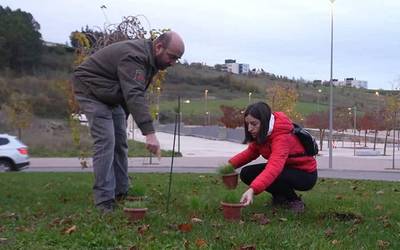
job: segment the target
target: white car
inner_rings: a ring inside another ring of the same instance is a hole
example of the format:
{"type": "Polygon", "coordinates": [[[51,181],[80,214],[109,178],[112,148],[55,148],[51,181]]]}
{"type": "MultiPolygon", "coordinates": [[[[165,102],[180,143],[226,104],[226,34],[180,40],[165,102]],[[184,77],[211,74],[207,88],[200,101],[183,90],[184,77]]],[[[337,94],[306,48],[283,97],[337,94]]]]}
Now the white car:
{"type": "Polygon", "coordinates": [[[16,171],[20,169],[29,165],[28,147],[16,138],[17,137],[6,134],[0,134],[0,171],[16,171]]]}

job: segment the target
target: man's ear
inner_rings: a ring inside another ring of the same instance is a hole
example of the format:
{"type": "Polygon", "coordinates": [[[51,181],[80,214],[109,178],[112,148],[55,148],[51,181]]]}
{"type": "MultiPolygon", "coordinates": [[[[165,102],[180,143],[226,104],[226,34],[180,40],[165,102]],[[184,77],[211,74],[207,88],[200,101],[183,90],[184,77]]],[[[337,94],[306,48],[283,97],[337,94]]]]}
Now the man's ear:
{"type": "Polygon", "coordinates": [[[162,51],[163,47],[163,44],[160,42],[159,42],[155,44],[155,50],[156,54],[158,54],[162,51]]]}

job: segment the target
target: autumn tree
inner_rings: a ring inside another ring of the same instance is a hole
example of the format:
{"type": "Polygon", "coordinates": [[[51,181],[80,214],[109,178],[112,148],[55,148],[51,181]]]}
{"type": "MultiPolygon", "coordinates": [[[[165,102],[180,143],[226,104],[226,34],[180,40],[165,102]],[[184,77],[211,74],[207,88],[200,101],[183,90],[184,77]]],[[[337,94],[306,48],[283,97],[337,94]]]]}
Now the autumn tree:
{"type": "Polygon", "coordinates": [[[287,115],[293,120],[296,121],[300,121],[302,117],[300,113],[298,113],[295,109],[297,102],[298,98],[298,94],[296,90],[293,88],[288,87],[284,87],[277,85],[276,85],[269,89],[267,94],[268,96],[269,102],[268,102],[270,106],[273,111],[279,111],[283,112],[287,115]]]}
{"type": "Polygon", "coordinates": [[[17,129],[18,133],[18,138],[22,139],[22,130],[29,127],[31,123],[33,115],[30,103],[28,99],[25,95],[18,93],[12,93],[7,103],[3,104],[1,108],[5,113],[7,117],[8,123],[13,127],[17,129]]]}
{"type": "Polygon", "coordinates": [[[325,136],[325,132],[327,128],[328,130],[329,124],[329,113],[327,112],[316,112],[306,116],[305,120],[305,124],[307,127],[314,128],[318,128],[319,130],[319,137],[320,141],[319,145],[321,151],[323,148],[323,140],[325,136]]]}
{"type": "Polygon", "coordinates": [[[220,119],[220,122],[227,128],[235,128],[243,126],[243,112],[241,109],[232,107],[230,106],[221,105],[220,108],[223,113],[223,115],[220,119]]]}

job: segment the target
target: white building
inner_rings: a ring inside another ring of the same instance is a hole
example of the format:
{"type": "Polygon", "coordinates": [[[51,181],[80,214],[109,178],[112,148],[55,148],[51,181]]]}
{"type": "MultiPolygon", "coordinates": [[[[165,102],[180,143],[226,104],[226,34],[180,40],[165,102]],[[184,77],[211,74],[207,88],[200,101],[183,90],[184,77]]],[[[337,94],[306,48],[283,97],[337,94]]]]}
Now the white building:
{"type": "Polygon", "coordinates": [[[236,60],[230,59],[226,59],[225,62],[224,67],[223,65],[222,70],[228,72],[236,74],[248,74],[249,72],[249,64],[237,63],[236,64],[236,60]]]}
{"type": "Polygon", "coordinates": [[[345,84],[343,85],[348,86],[349,86],[357,88],[363,88],[367,89],[368,87],[368,82],[363,80],[357,80],[354,78],[345,78],[344,80],[345,84]]]}

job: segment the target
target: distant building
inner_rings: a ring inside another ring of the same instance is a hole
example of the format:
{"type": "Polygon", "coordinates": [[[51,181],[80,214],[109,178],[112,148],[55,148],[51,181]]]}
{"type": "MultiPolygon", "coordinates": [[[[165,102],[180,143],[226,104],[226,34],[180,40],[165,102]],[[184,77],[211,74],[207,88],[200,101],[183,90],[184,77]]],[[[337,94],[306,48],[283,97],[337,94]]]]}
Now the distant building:
{"type": "Polygon", "coordinates": [[[344,86],[346,86],[358,88],[363,88],[367,89],[368,87],[368,82],[363,80],[357,80],[354,78],[345,78],[344,81],[344,86]]]}
{"type": "Polygon", "coordinates": [[[232,59],[226,59],[224,65],[222,65],[221,70],[223,71],[232,73],[237,74],[248,74],[249,72],[249,64],[240,63],[236,63],[236,60],[232,59]]]}
{"type": "MultiPolygon", "coordinates": [[[[363,88],[367,89],[368,87],[368,82],[363,80],[357,80],[354,78],[346,78],[342,81],[337,80],[339,79],[332,79],[332,82],[333,86],[340,87],[345,87],[343,86],[358,88],[363,88]]],[[[327,81],[323,81],[322,84],[327,86],[331,83],[330,82],[328,79],[327,81]]],[[[314,80],[313,83],[316,84],[321,84],[321,80],[314,80]]]]}

